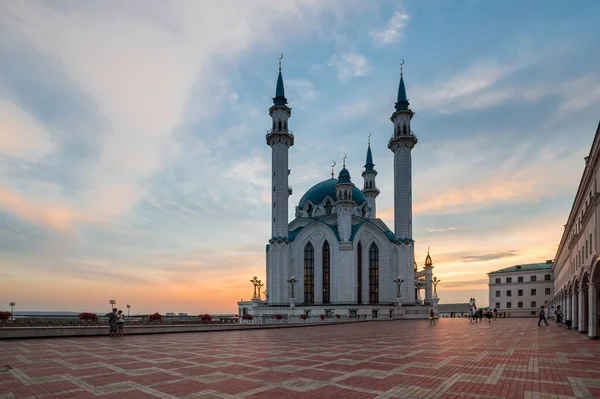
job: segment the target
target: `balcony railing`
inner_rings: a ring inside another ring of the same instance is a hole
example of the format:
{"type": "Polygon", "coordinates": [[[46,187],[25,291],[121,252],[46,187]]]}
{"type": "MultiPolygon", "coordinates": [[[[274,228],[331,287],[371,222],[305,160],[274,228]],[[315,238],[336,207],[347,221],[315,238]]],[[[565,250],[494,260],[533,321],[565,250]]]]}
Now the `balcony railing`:
{"type": "Polygon", "coordinates": [[[273,133],[287,133],[293,136],[294,136],[293,131],[289,129],[285,130],[269,129],[271,130],[267,130],[267,135],[273,133]]]}

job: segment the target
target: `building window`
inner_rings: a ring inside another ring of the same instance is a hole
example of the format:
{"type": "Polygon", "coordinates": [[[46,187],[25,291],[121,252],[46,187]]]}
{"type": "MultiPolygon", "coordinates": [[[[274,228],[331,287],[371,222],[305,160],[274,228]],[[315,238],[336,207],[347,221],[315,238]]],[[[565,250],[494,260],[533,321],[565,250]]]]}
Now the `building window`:
{"type": "Polygon", "coordinates": [[[328,201],[325,206],[325,211],[326,215],[330,215],[332,211],[332,203],[328,201]]]}
{"type": "Polygon", "coordinates": [[[511,302],[507,302],[507,304],[506,308],[510,309],[512,306],[511,302]]]}
{"type": "Polygon", "coordinates": [[[537,281],[537,279],[535,275],[531,275],[533,276],[530,276],[530,281],[533,282],[537,281]]]}
{"type": "Polygon", "coordinates": [[[314,248],[310,242],[306,244],[304,251],[304,304],[314,304],[314,248]]]}
{"type": "Polygon", "coordinates": [[[501,279],[499,278],[495,278],[495,284],[500,284],[501,283],[501,279]]]}
{"type": "Polygon", "coordinates": [[[533,316],[535,316],[537,312],[536,311],[532,311],[529,313],[533,316]]]}
{"type": "Polygon", "coordinates": [[[495,294],[496,297],[500,297],[501,296],[501,292],[500,291],[496,291],[495,294]]]}
{"type": "Polygon", "coordinates": [[[378,260],[379,256],[378,252],[378,248],[374,243],[370,246],[369,253],[369,304],[378,304],[378,280],[379,276],[378,269],[378,260]]]}
{"type": "Polygon", "coordinates": [[[498,309],[500,308],[500,303],[498,302],[495,303],[495,308],[498,309]]]}
{"type": "Polygon", "coordinates": [[[512,283],[512,278],[511,277],[507,277],[506,279],[506,283],[512,283]]]}
{"type": "Polygon", "coordinates": [[[545,282],[546,281],[550,281],[551,280],[551,276],[550,274],[546,274],[544,277],[545,282]]]}
{"type": "Polygon", "coordinates": [[[523,302],[518,302],[518,308],[523,308],[523,302]]]}
{"type": "Polygon", "coordinates": [[[518,290],[518,296],[523,296],[523,290],[521,289],[522,290],[518,290]]]}
{"type": "Polygon", "coordinates": [[[537,293],[536,289],[531,289],[531,296],[533,296],[537,295],[537,293]]]}
{"type": "Polygon", "coordinates": [[[532,301],[530,305],[532,305],[529,307],[533,308],[536,308],[537,307],[536,305],[536,301],[532,301]]]}
{"type": "Polygon", "coordinates": [[[551,295],[551,288],[545,288],[545,295],[551,295]]]}
{"type": "Polygon", "coordinates": [[[508,297],[512,296],[512,292],[511,290],[507,290],[506,292],[506,296],[508,297]]]}
{"type": "Polygon", "coordinates": [[[523,282],[524,280],[523,276],[519,276],[518,278],[518,282],[523,282]]]}
{"type": "Polygon", "coordinates": [[[323,267],[323,279],[322,283],[323,289],[323,298],[322,302],[325,304],[330,302],[330,250],[329,245],[327,241],[324,242],[323,249],[322,259],[323,267]]]}
{"type": "Polygon", "coordinates": [[[359,242],[357,249],[357,303],[362,303],[362,292],[361,288],[362,274],[362,244],[359,242]]]}

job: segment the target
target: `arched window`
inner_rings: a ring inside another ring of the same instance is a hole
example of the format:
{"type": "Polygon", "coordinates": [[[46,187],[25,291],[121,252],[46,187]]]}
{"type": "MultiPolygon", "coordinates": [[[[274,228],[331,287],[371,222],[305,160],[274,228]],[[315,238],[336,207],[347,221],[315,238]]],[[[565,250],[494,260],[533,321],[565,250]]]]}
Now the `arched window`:
{"type": "Polygon", "coordinates": [[[273,121],[272,128],[273,131],[275,131],[276,127],[276,123],[274,119],[273,121]]]}
{"type": "Polygon", "coordinates": [[[329,201],[328,200],[324,207],[326,215],[330,215],[332,212],[332,203],[329,201]]]}
{"type": "Polygon", "coordinates": [[[374,242],[369,249],[369,304],[377,304],[379,296],[378,295],[379,263],[379,257],[378,248],[374,242]]]}
{"type": "Polygon", "coordinates": [[[323,246],[322,262],[323,266],[323,282],[322,280],[323,292],[322,303],[327,304],[331,302],[330,299],[330,250],[329,245],[326,240],[323,246]]]}
{"type": "Polygon", "coordinates": [[[282,123],[280,120],[278,123],[278,130],[281,131],[282,129],[282,123]]]}
{"type": "Polygon", "coordinates": [[[310,242],[306,244],[304,251],[304,304],[314,304],[314,248],[310,242]]]}
{"type": "Polygon", "coordinates": [[[360,304],[362,303],[362,292],[361,288],[362,274],[362,244],[359,242],[357,249],[357,303],[360,304]]]}
{"type": "Polygon", "coordinates": [[[288,129],[287,121],[285,121],[284,124],[284,130],[287,131],[288,129]]]}
{"type": "Polygon", "coordinates": [[[407,135],[407,129],[405,124],[403,127],[403,134],[406,135],[407,135]]]}
{"type": "Polygon", "coordinates": [[[346,191],[344,191],[344,198],[345,200],[348,199],[348,192],[346,191]]]}

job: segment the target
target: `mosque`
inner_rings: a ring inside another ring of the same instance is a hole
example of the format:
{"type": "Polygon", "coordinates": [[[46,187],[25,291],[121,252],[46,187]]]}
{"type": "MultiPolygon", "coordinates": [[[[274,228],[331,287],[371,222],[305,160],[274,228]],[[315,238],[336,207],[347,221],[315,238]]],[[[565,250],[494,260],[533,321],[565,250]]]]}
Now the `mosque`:
{"type": "Polygon", "coordinates": [[[264,301],[260,289],[265,284],[256,278],[251,281],[255,287],[252,300],[238,302],[240,314],[263,315],[297,315],[317,316],[323,314],[330,318],[336,314],[374,318],[424,318],[432,305],[437,310],[438,296],[433,287],[437,280],[433,278],[433,262],[428,252],[423,271],[418,271],[414,256],[414,241],[412,237],[412,200],[411,151],[418,141],[410,126],[414,114],[409,105],[402,71],[394,110],[391,116],[393,128],[388,147],[394,154],[394,230],[390,229],[377,215],[376,201],[380,193],[376,183],[377,174],[369,140],[362,179],[362,189],[356,186],[346,168],[345,160],[337,178],[332,177],[316,184],[303,195],[295,209],[295,220],[288,221],[288,200],[291,193],[288,183],[290,172],[287,153],[294,144],[294,136],[288,127],[291,113],[285,93],[280,61],[275,96],[269,111],[273,124],[266,137],[266,142],[272,149],[271,221],[272,233],[266,248],[266,293],[264,301]],[[425,297],[421,299],[421,289],[425,290],[425,297]]]}

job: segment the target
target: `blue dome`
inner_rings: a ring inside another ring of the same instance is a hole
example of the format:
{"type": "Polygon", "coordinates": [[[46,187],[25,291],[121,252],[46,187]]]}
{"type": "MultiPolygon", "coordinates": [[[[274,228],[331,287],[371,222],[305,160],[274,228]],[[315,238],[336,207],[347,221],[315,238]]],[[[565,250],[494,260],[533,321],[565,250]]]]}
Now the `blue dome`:
{"type": "MultiPolygon", "coordinates": [[[[317,184],[310,188],[302,197],[299,202],[298,207],[303,209],[309,199],[314,205],[319,205],[324,201],[326,197],[329,197],[335,201],[336,198],[335,185],[338,184],[338,179],[328,179],[317,184]]],[[[366,200],[365,195],[356,187],[354,187],[352,193],[354,201],[358,205],[362,205],[366,200]]]]}
{"type": "Polygon", "coordinates": [[[338,178],[338,183],[351,183],[349,171],[344,167],[340,172],[338,178]]]}

